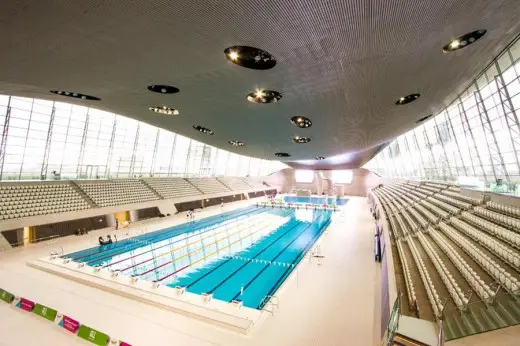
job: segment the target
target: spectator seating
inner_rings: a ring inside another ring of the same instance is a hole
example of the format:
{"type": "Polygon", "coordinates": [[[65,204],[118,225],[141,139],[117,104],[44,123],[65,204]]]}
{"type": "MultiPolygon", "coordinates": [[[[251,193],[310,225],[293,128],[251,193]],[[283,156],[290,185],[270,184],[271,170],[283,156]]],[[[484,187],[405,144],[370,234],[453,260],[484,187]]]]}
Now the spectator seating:
{"type": "Polygon", "coordinates": [[[264,190],[268,188],[269,186],[264,183],[261,182],[250,177],[244,177],[246,178],[241,178],[244,182],[252,188],[258,190],[264,190]]]}
{"type": "Polygon", "coordinates": [[[0,220],[6,220],[64,212],[74,211],[91,208],[88,203],[68,182],[46,183],[27,183],[5,184],[0,184],[0,220]]]}
{"type": "Polygon", "coordinates": [[[199,191],[191,184],[183,178],[173,177],[167,178],[147,178],[141,179],[152,188],[160,195],[164,198],[167,199],[179,198],[193,196],[199,196],[203,194],[199,191]]]}
{"type": "Polygon", "coordinates": [[[224,193],[232,191],[228,187],[222,184],[221,182],[214,178],[189,178],[188,181],[204,194],[209,194],[224,193]]]}
{"type": "Polygon", "coordinates": [[[102,207],[129,204],[145,202],[159,199],[144,183],[137,179],[115,179],[113,180],[79,181],[75,181],[78,186],[99,206],[102,207]]]}
{"type": "Polygon", "coordinates": [[[413,283],[409,267],[408,260],[402,248],[401,241],[396,242],[399,255],[402,265],[404,274],[405,284],[408,299],[408,303],[411,308],[416,305],[416,294],[413,283]]]}
{"type": "Polygon", "coordinates": [[[487,203],[487,207],[505,214],[510,215],[517,217],[520,217],[520,208],[518,208],[497,203],[497,202],[490,201],[488,202],[487,203]]]}
{"type": "Polygon", "coordinates": [[[251,187],[240,178],[238,177],[217,177],[217,181],[218,179],[219,181],[230,189],[236,191],[244,191],[251,190],[251,187]]]}
{"type": "MultiPolygon", "coordinates": [[[[397,183],[378,187],[373,190],[388,218],[390,231],[396,240],[395,244],[403,271],[405,288],[409,305],[418,304],[417,285],[424,286],[428,302],[436,319],[442,316],[445,304],[453,304],[461,310],[471,309],[469,292],[462,291],[461,287],[471,288],[478,299],[489,305],[497,299],[507,304],[507,298],[503,293],[497,298],[499,285],[510,294],[520,297],[520,209],[493,202],[484,203],[484,196],[477,198],[461,194],[458,187],[438,184],[434,186],[428,183],[420,187],[410,184],[397,183]],[[409,261],[403,247],[407,243],[414,262],[409,261]],[[417,267],[419,278],[413,278],[412,271],[413,264],[417,267]],[[440,297],[438,292],[445,292],[445,296],[440,297]],[[465,280],[463,286],[459,280],[465,280]]],[[[501,312],[507,314],[503,308],[501,312]]],[[[485,319],[491,318],[479,316],[485,319]]]]}

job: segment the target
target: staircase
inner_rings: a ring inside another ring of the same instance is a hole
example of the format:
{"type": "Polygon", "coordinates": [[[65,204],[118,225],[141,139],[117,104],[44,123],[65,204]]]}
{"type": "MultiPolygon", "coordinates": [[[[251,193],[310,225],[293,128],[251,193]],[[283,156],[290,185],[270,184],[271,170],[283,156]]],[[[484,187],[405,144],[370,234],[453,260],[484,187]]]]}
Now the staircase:
{"type": "Polygon", "coordinates": [[[162,200],[165,198],[157,192],[153,187],[144,180],[143,179],[139,179],[141,183],[142,183],[158,197],[158,199],[162,200]]]}
{"type": "Polygon", "coordinates": [[[201,190],[195,185],[191,183],[188,179],[184,178],[184,180],[190,184],[192,186],[203,195],[204,195],[204,192],[201,190]]]}
{"type": "Polygon", "coordinates": [[[445,336],[446,340],[450,340],[459,338],[474,334],[477,334],[514,325],[520,324],[520,302],[518,298],[514,298],[508,294],[498,294],[496,298],[495,302],[491,304],[485,304],[481,302],[477,303],[469,304],[467,311],[453,311],[445,314],[444,322],[445,336]]]}
{"type": "Polygon", "coordinates": [[[74,181],[70,180],[69,179],[69,183],[72,188],[79,194],[80,194],[85,201],[87,201],[87,202],[91,208],[99,208],[99,207],[74,181]]]}

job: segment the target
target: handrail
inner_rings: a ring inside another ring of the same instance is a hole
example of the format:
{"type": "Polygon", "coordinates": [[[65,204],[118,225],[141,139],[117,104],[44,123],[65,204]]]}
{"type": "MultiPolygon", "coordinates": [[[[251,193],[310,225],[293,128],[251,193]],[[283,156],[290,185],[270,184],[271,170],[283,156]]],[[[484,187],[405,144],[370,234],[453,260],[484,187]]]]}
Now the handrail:
{"type": "Polygon", "coordinates": [[[438,339],[437,346],[443,346],[444,344],[444,334],[443,325],[443,321],[444,320],[440,319],[438,321],[439,330],[438,335],[438,339]]]}

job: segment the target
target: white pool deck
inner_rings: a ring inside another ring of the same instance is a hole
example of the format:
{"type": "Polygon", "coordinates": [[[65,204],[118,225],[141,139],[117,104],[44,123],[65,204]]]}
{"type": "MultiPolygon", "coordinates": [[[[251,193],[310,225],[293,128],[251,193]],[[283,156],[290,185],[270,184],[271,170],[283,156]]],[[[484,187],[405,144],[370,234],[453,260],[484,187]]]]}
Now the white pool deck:
{"type": "MultiPolygon", "coordinates": [[[[365,198],[352,197],[341,212],[337,213],[327,231],[320,239],[321,254],[325,256],[320,266],[315,259],[302,261],[278,294],[280,298],[279,307],[274,309],[274,314],[251,312],[246,309],[240,309],[247,320],[254,320],[254,325],[245,333],[213,321],[188,316],[184,313],[151,304],[144,299],[128,298],[124,291],[136,288],[130,285],[121,291],[102,289],[30,267],[25,263],[47,257],[51,250],[62,247],[65,253],[76,251],[96,244],[98,235],[108,233],[103,230],[95,231],[86,236],[73,236],[64,238],[52,243],[42,243],[0,253],[0,287],[16,294],[57,309],[83,323],[134,345],[278,345],[375,345],[379,340],[379,265],[373,259],[373,221],[365,198]]],[[[90,344],[47,321],[0,301],[0,345],[86,345],[90,344]]],[[[186,216],[182,213],[178,216],[146,221],[132,225],[131,234],[139,232],[144,226],[149,231],[184,222],[186,216]]],[[[220,213],[220,205],[197,213],[197,218],[220,213]]],[[[226,204],[226,210],[242,207],[257,200],[226,204]]],[[[222,305],[221,312],[229,308],[236,312],[236,308],[222,305]]],[[[192,299],[202,302],[202,298],[193,295],[192,299]]],[[[212,301],[217,305],[221,302],[212,301]]]]}

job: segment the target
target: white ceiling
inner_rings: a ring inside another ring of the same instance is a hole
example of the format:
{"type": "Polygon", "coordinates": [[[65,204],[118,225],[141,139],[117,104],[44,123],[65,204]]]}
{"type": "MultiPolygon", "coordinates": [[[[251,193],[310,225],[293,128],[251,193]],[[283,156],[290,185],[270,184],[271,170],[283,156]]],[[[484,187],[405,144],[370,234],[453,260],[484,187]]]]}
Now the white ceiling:
{"type": "Polygon", "coordinates": [[[316,161],[320,169],[335,166],[359,166],[371,158],[381,145],[414,126],[417,119],[442,110],[520,31],[520,0],[349,0],[281,1],[199,0],[155,1],[151,0],[119,1],[6,0],[0,2],[0,92],[13,95],[50,99],[83,104],[131,117],[181,134],[217,147],[254,157],[276,159],[273,153],[281,151],[293,154],[284,161],[306,160],[319,156],[329,157],[344,154],[334,160],[316,161]],[[267,71],[249,70],[226,61],[223,49],[233,45],[248,45],[268,50],[277,60],[277,66],[267,71]],[[477,29],[487,29],[488,33],[473,45],[453,53],[444,54],[441,49],[451,39],[477,29]],[[245,96],[257,88],[276,90],[284,95],[276,104],[250,104],[245,96]],[[48,93],[53,89],[69,90],[99,97],[101,101],[78,101],[48,93]],[[179,94],[161,95],[146,90],[149,84],[171,84],[181,89],[179,94]],[[180,116],[166,117],[150,112],[147,107],[166,104],[180,110],[180,116]],[[297,129],[288,120],[297,114],[311,119],[314,125],[309,129],[297,129]],[[396,106],[395,102],[400,96],[420,92],[422,97],[410,105],[396,106]],[[210,137],[192,129],[194,123],[211,129],[216,133],[210,137]],[[292,144],[292,135],[313,137],[309,144],[292,144]],[[235,148],[228,145],[228,140],[246,141],[246,147],[235,148]]]}

